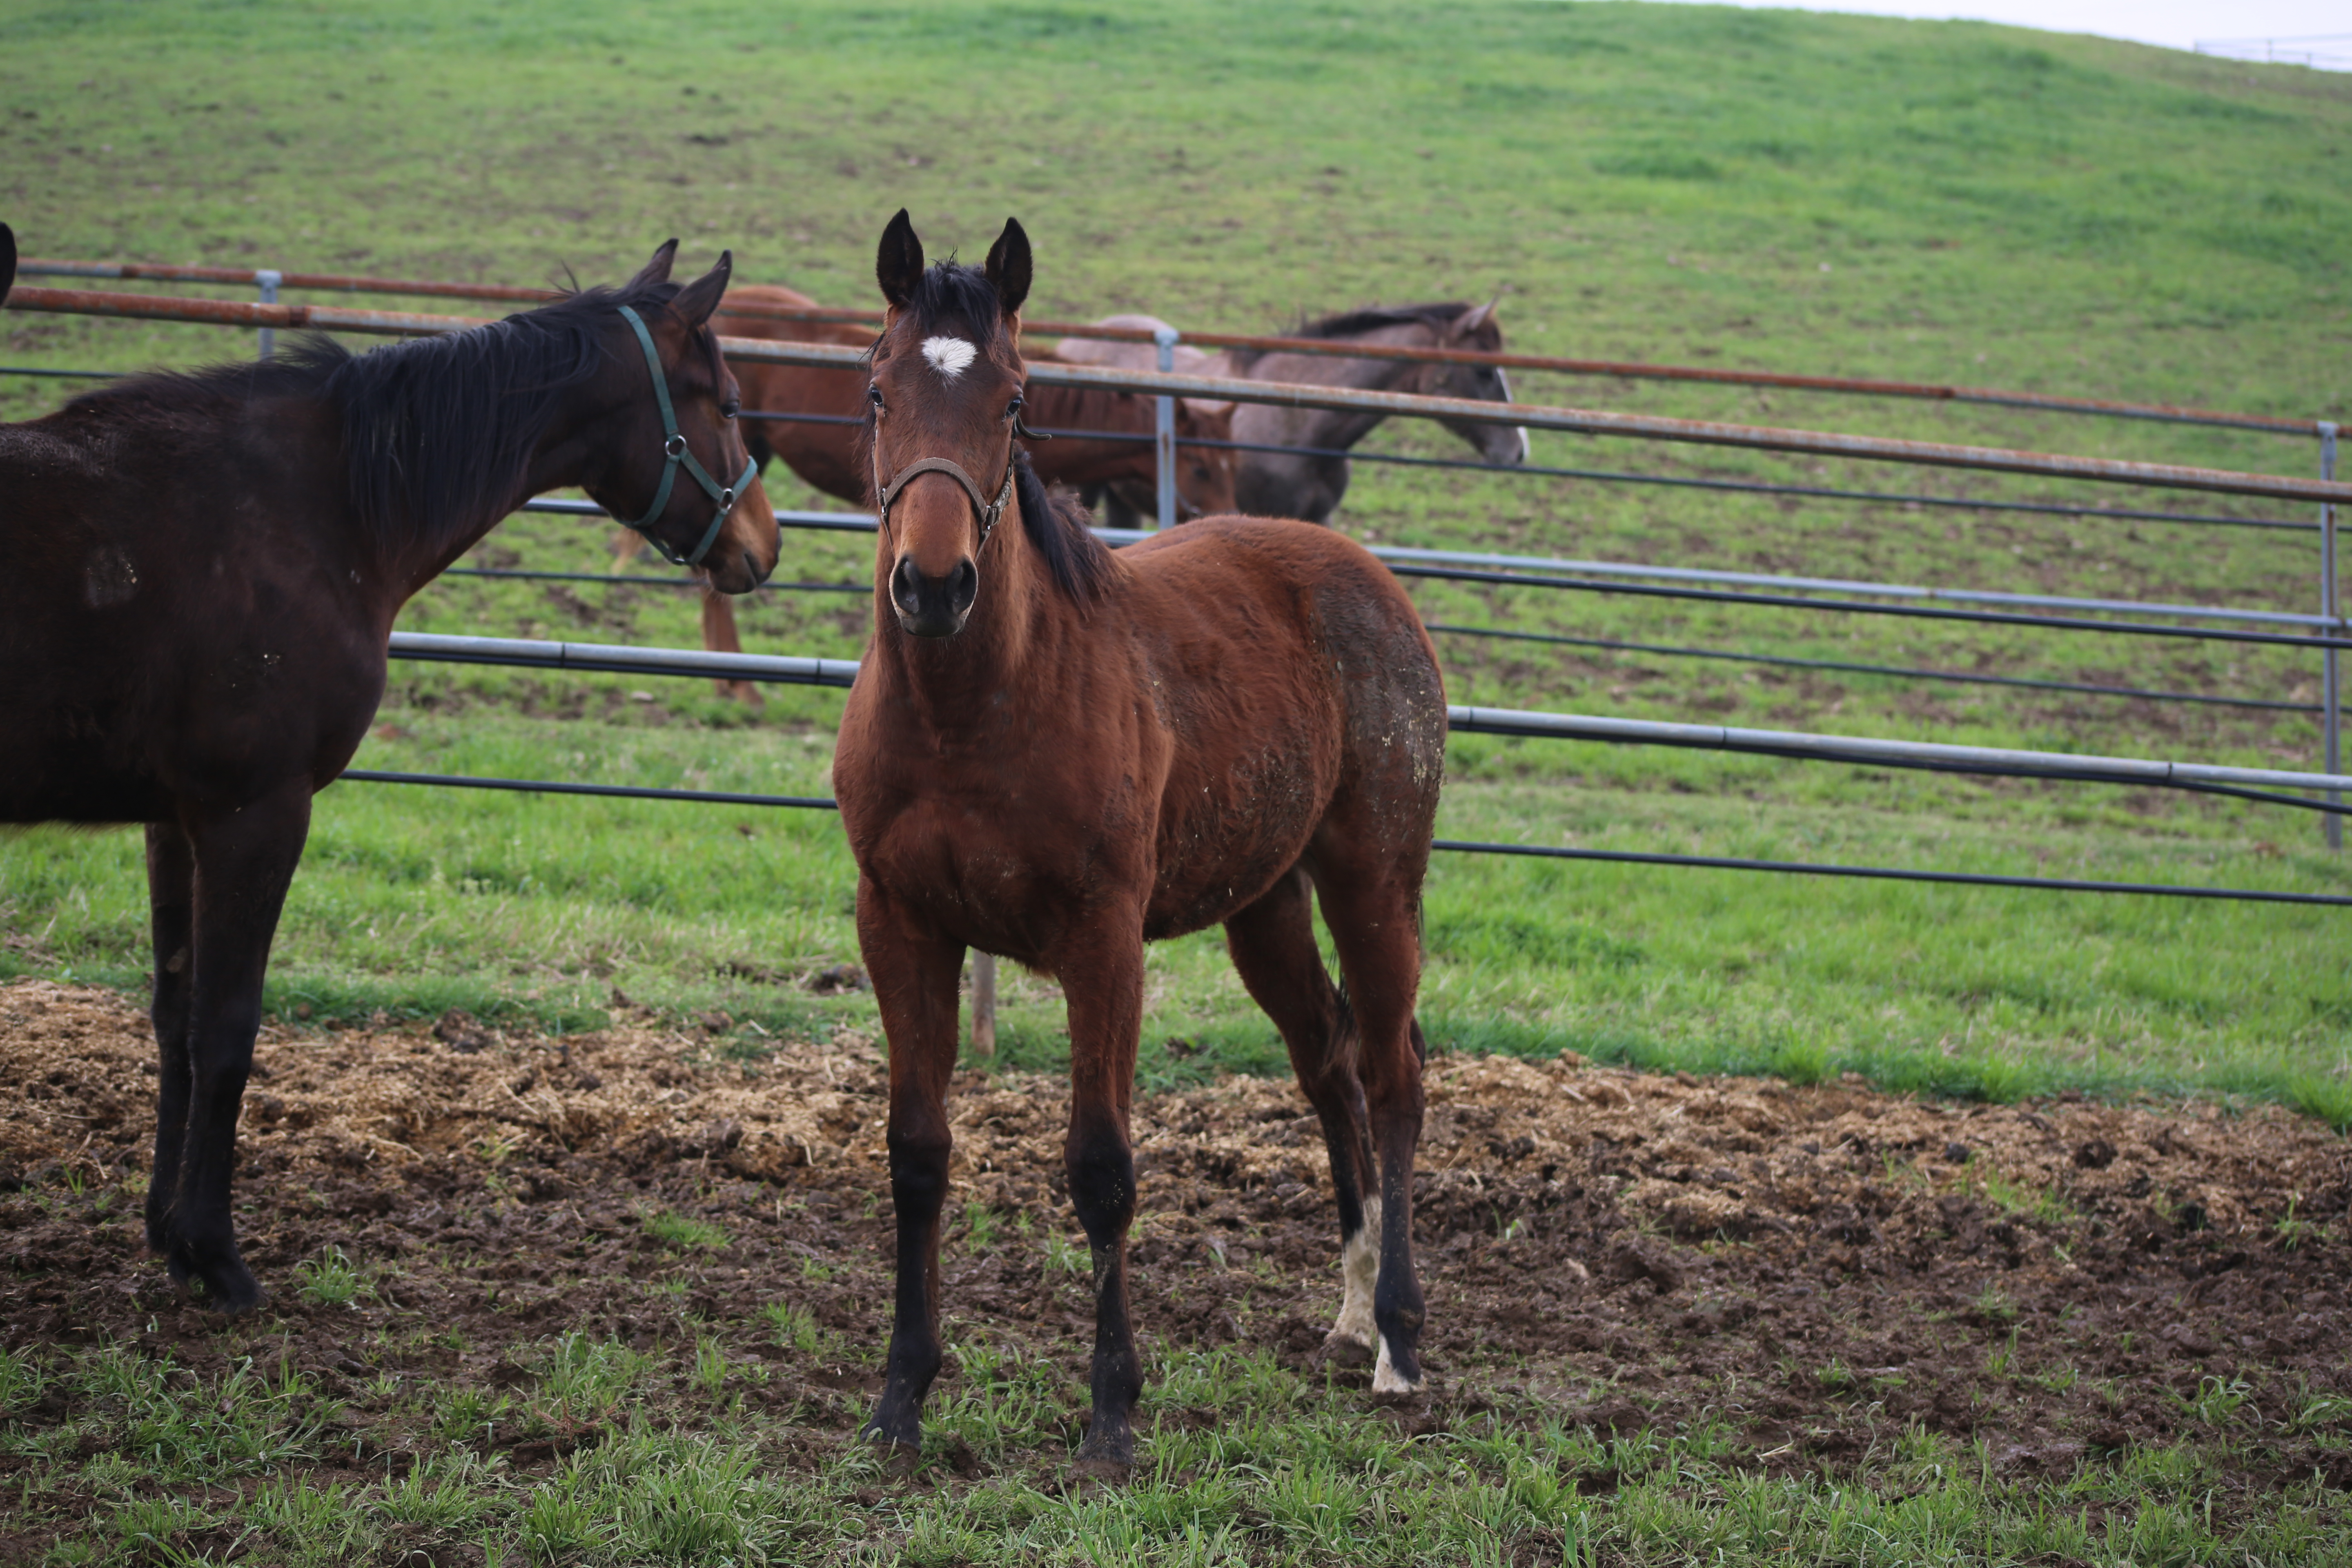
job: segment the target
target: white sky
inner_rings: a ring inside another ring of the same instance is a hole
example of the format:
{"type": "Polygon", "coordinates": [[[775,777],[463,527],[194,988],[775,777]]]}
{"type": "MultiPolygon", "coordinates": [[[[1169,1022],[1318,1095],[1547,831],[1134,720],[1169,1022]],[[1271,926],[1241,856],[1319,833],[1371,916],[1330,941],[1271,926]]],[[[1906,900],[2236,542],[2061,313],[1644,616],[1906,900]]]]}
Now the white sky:
{"type": "MultiPolygon", "coordinates": [[[[2352,6],[2344,0],[1830,0],[1806,5],[1801,2],[1792,8],[1851,12],[1919,18],[1960,18],[1995,22],[2057,32],[2095,34],[2186,50],[2200,40],[2292,39],[2335,36],[2327,41],[2293,47],[2331,58],[2322,63],[2352,69],[2352,6]]],[[[1736,3],[1789,6],[1791,0],[1732,0],[1736,3]]]]}

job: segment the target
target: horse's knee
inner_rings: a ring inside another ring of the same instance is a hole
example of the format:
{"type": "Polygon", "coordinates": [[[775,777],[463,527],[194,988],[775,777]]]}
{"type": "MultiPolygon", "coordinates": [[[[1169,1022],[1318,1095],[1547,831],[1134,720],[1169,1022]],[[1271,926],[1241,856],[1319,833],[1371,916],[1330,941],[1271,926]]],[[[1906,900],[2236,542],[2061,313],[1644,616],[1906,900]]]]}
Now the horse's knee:
{"type": "Polygon", "coordinates": [[[901,1212],[937,1211],[944,1203],[949,1183],[951,1141],[945,1137],[903,1135],[893,1131],[887,1139],[888,1163],[894,1200],[901,1212]]]}
{"type": "Polygon", "coordinates": [[[1073,1139],[1066,1154],[1066,1171],[1072,1201],[1089,1238],[1098,1244],[1123,1235],[1133,1215],[1136,1205],[1136,1184],[1132,1152],[1125,1139],[1108,1129],[1073,1139]]]}

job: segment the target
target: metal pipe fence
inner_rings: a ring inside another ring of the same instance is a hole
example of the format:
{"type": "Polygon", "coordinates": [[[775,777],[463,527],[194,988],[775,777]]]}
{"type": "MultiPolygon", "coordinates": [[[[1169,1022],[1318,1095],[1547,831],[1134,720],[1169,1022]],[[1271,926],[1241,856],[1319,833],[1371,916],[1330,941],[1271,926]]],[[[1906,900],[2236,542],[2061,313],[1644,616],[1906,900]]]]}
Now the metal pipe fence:
{"type": "MultiPolygon", "coordinates": [[[[1967,497],[1876,491],[1686,476],[1665,476],[1615,470],[1518,464],[1501,468],[1482,459],[1444,458],[1278,443],[1257,443],[1179,436],[1177,447],[1325,458],[1384,465],[1584,479],[1603,482],[1955,509],[2240,527],[2313,532],[2318,524],[2293,521],[2095,507],[2082,504],[2007,501],[1967,497]]],[[[742,411],[739,420],[862,426],[862,416],[768,411],[742,411]]],[[[1121,431],[1038,429],[1037,435],[1140,444],[1156,437],[1121,431]]]]}
{"type": "MultiPolygon", "coordinates": [[[[2142,700],[2320,714],[2321,704],[1924,668],[1748,653],[1433,622],[1425,626],[1434,633],[1764,665],[2142,700]]],[[[656,576],[643,574],[565,572],[508,568],[450,568],[443,576],[700,588],[698,580],[690,576],[656,576]]],[[[825,527],[845,531],[873,531],[873,521],[861,514],[779,512],[780,526],[810,526],[799,519],[821,519],[825,527]]],[[[868,594],[872,584],[861,582],[771,582],[758,591],[868,594]]],[[[604,515],[592,502],[542,500],[527,503],[526,510],[560,511],[571,515],[604,515]]],[[[1149,535],[1099,529],[1094,531],[1116,546],[1149,535]]],[[[2041,617],[2023,617],[2023,624],[2068,626],[2041,617]]],[[[1474,580],[1496,581],[1496,574],[1477,574],[1474,580]]],[[[1462,574],[1433,572],[1427,575],[1457,579],[1462,574]]],[[[2294,638],[2291,646],[2308,647],[2307,639],[2294,638]]],[[[1546,579],[1536,579],[1538,585],[1555,585],[1546,579]]]]}
{"type": "MultiPolygon", "coordinates": [[[[2322,705],[2274,700],[2101,685],[2095,683],[2006,676],[1777,655],[1765,655],[1511,629],[1424,622],[1425,630],[1434,633],[1591,648],[1607,651],[1713,660],[1776,667],[2149,700],[2318,714],[2322,705]]],[[[865,584],[845,584],[864,592],[865,584]]]]}
{"type": "MultiPolygon", "coordinates": [[[[1498,557],[1526,563],[1527,571],[1481,570],[1460,564],[1423,564],[1419,558],[1472,552],[1427,552],[1375,544],[1363,547],[1398,576],[1805,609],[1885,615],[2076,631],[2260,644],[2315,650],[2352,646],[2352,637],[2297,636],[2215,628],[1942,608],[1789,594],[1771,595],[1669,586],[1633,580],[1643,575],[1671,576],[1704,569],[1652,568],[1634,563],[1571,562],[1536,557],[1498,557]],[[1541,572],[1545,566],[1622,574],[1622,582],[1541,572]]],[[[2243,618],[2222,607],[2145,604],[2134,601],[2053,600],[2059,605],[2225,618],[2273,619],[2316,628],[2326,624],[2321,618],[2284,612],[2247,612],[2243,618]]],[[[778,510],[779,526],[871,533],[877,527],[871,514],[778,510]]],[[[1915,596],[1937,595],[1958,597],[1971,591],[1940,591],[1897,584],[1770,577],[1760,574],[1724,574],[1727,577],[1915,596]]],[[[523,510],[606,516],[593,502],[541,499],[525,503],[523,510]]],[[[1150,532],[1097,528],[1097,536],[1116,546],[1151,538],[1150,532]]]]}
{"type": "MultiPolygon", "coordinates": [[[[2284,771],[1705,726],[1458,706],[1448,708],[1449,728],[1460,732],[1674,745],[1985,776],[2009,776],[2221,793],[2270,804],[2327,809],[2323,803],[2258,792],[2255,786],[2341,790],[2352,779],[2284,771]]],[[[842,687],[855,679],[856,662],[596,645],[394,633],[389,652],[395,658],[671,677],[711,675],[767,682],[842,687]]],[[[2017,888],[2352,906],[2352,896],[2004,876],[1442,840],[1435,847],[1450,851],[1691,866],[2017,888]]],[[[735,805],[834,808],[828,798],[351,769],[343,777],[368,782],[735,805]]]]}
{"type": "MultiPolygon", "coordinates": [[[[2322,650],[2329,678],[2323,710],[2330,758],[2336,757],[2337,713],[2334,655],[2347,638],[1935,608],[1780,594],[1737,593],[1601,579],[1646,577],[1801,589],[2272,623],[2342,632],[2332,579],[2333,504],[2352,495],[2333,475],[2333,427],[2308,425],[2323,435],[2323,477],[2316,482],[2284,476],[1643,416],[1208,376],[1129,372],[1041,361],[1032,366],[1032,377],[1049,383],[1150,395],[1157,400],[1162,489],[1172,480],[1172,398],[1181,395],[1487,423],[2078,479],[2320,502],[2324,553],[2331,569],[2319,616],[1958,590],[1525,557],[1480,556],[1475,552],[1379,551],[1400,575],[1881,614],[2075,630],[2288,645],[2322,650]],[[1519,569],[1497,573],[1465,569],[1479,560],[1519,569]]],[[[341,308],[97,294],[89,291],[23,289],[7,302],[12,309],[209,321],[272,330],[282,327],[415,335],[461,330],[479,323],[468,319],[341,308]]],[[[862,351],[837,345],[724,339],[721,346],[734,359],[835,367],[862,363],[862,351]]],[[[871,521],[833,514],[807,514],[806,527],[871,528],[871,521]]],[[[1171,361],[1175,337],[1163,331],[1157,339],[1163,365],[1171,361]]],[[[269,289],[278,278],[257,269],[247,279],[269,289]]],[[[2126,405],[2085,405],[2084,412],[2127,413],[2126,405]]],[[[2165,408],[2166,418],[2202,413],[2165,408]]],[[[1163,521],[1173,515],[1163,496],[1163,521]]]]}
{"type": "MultiPolygon", "coordinates": [[[[2245,789],[2340,791],[2352,787],[2352,778],[2326,773],[2213,764],[1671,722],[1456,704],[1448,708],[1449,728],[1458,732],[1694,748],[1937,772],[2191,790],[2245,789]]],[[[859,661],[800,656],[771,656],[551,640],[394,632],[387,651],[394,659],[667,677],[696,677],[847,689],[856,680],[859,661]]],[[[2351,808],[2284,795],[2265,795],[2267,802],[2317,810],[2351,808]]]]}

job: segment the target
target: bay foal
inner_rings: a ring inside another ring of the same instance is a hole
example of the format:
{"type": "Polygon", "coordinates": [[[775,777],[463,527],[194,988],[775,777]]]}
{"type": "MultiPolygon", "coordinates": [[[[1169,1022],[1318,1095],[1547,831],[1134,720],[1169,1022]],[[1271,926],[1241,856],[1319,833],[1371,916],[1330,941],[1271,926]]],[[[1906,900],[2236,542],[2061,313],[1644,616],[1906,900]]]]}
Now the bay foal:
{"type": "Polygon", "coordinates": [[[930,268],[904,211],[883,234],[877,267],[888,320],[869,363],[870,458],[882,521],[875,568],[875,629],[840,731],[834,776],[858,870],[857,928],[889,1044],[888,1150],[898,1229],[896,1297],[885,1386],[866,1434],[908,1453],[919,1441],[920,1405],[940,1363],[939,1246],[951,1144],[944,1098],[958,1050],[958,978],[969,947],[1007,957],[1059,980],[1067,998],[1073,1096],[1065,1161],[1076,1210],[1090,1243],[1097,1310],[1090,1420],[1077,1463],[1089,1475],[1124,1476],[1141,1374],[1129,1320],[1125,1239],[1138,1200],[1128,1123],[1143,998],[1143,943],[1222,922],[1244,984],[1277,1025],[1328,1143],[1341,1234],[1345,1300],[1332,1337],[1377,1355],[1376,1390],[1417,1389],[1423,1305],[1411,1253],[1411,1181],[1422,1119],[1418,910],[1443,767],[1446,710],[1436,660],[1410,601],[1369,553],[1332,531],[1282,521],[1212,517],[1113,555],[1048,497],[1015,448],[1024,373],[1015,347],[1033,259],[1019,224],[1008,223],[982,269],[949,263],[930,268]],[[1318,898],[1348,984],[1344,997],[1324,972],[1311,926],[1310,893],[1318,898]]]}
{"type": "Polygon", "coordinates": [[[352,354],[320,339],[267,362],[121,380],[30,423],[0,428],[0,823],[146,824],[161,1075],[146,1237],[177,1280],[200,1279],[210,1303],[237,1313],[263,1294],[237,1251],[229,1198],[236,1125],[251,1060],[273,931],[307,837],[313,795],[342,773],[371,723],[385,683],[388,633],[402,605],[528,498],[575,484],[725,592],[749,592],[774,567],[777,527],[733,421],[736,390],[705,323],[726,286],[729,260],[683,288],[669,279],[675,240],[623,289],[592,290],[474,331],[352,354]]]}

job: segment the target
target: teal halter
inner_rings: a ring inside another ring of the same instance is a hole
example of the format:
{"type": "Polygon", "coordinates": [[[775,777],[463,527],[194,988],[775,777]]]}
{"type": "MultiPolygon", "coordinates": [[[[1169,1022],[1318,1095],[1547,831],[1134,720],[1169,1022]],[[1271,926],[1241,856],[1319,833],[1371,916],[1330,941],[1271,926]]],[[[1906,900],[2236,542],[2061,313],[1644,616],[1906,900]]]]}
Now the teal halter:
{"type": "Polygon", "coordinates": [[[758,472],[757,459],[747,458],[746,468],[732,486],[721,486],[694,457],[677,426],[665,373],[649,331],[634,309],[624,304],[618,310],[635,331],[647,363],[665,431],[665,468],[651,508],[642,520],[623,524],[643,534],[666,559],[683,567],[699,565],[716,539],[740,491],[749,487],[758,472]],[[667,507],[678,468],[682,465],[717,506],[715,516],[692,552],[681,556],[648,531],[667,507]]]}

